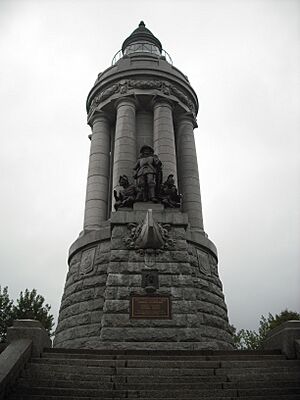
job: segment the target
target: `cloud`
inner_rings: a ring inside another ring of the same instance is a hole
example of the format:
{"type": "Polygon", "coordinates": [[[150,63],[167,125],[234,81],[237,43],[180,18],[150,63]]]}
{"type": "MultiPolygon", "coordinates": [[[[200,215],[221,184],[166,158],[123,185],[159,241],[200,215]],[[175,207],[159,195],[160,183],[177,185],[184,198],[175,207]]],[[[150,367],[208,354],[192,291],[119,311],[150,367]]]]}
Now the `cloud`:
{"type": "Polygon", "coordinates": [[[299,72],[299,1],[272,2],[234,1],[163,1],[154,7],[152,2],[63,1],[58,2],[46,1],[1,1],[0,9],[1,115],[0,160],[2,193],[1,200],[1,285],[9,285],[11,296],[15,298],[20,290],[34,287],[45,296],[57,316],[67,268],[66,261],[68,248],[82,229],[83,213],[89,149],[89,128],[86,124],[85,99],[98,73],[108,67],[114,54],[119,50],[123,41],[143,19],[173,58],[175,66],[187,74],[199,98],[198,130],[195,130],[203,204],[205,228],[219,250],[221,275],[231,320],[238,328],[255,328],[261,314],[278,312],[287,307],[299,312],[299,196],[299,123],[300,119],[299,72]]]}

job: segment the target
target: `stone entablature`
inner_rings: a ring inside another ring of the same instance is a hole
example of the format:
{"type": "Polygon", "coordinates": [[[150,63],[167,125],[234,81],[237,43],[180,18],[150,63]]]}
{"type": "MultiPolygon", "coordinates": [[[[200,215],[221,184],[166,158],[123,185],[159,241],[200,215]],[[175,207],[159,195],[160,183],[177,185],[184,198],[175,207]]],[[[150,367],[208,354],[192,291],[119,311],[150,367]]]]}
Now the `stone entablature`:
{"type": "Polygon", "coordinates": [[[88,113],[88,122],[95,111],[100,110],[108,103],[118,99],[122,96],[134,95],[137,94],[149,96],[149,103],[151,106],[151,101],[153,97],[158,95],[165,99],[175,102],[181,107],[183,112],[191,112],[196,121],[196,111],[194,103],[182,90],[175,85],[171,84],[167,81],[159,80],[137,80],[131,79],[127,80],[121,79],[121,80],[102,90],[97,92],[89,106],[88,113]]]}
{"type": "Polygon", "coordinates": [[[121,97],[129,92],[133,94],[143,91],[144,94],[161,95],[164,97],[168,97],[184,111],[192,112],[195,118],[198,111],[198,100],[196,94],[186,78],[179,70],[163,60],[152,59],[151,56],[144,57],[134,55],[123,58],[119,60],[116,66],[109,68],[101,74],[99,76],[88,96],[87,101],[87,110],[89,118],[96,105],[102,107],[107,106],[110,102],[110,98],[113,100],[118,92],[121,97]]]}

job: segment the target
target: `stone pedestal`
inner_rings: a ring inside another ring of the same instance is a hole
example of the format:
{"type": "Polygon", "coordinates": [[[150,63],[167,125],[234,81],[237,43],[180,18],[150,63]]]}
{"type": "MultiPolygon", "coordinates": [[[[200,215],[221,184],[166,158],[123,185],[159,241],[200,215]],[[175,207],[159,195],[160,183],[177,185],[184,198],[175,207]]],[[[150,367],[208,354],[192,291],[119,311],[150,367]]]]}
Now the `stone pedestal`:
{"type": "Polygon", "coordinates": [[[40,356],[44,348],[48,348],[52,347],[52,343],[50,338],[47,332],[40,322],[36,320],[24,319],[26,320],[16,320],[13,322],[13,326],[8,328],[7,335],[8,344],[21,339],[30,339],[32,342],[32,356],[40,356]]]}
{"type": "Polygon", "coordinates": [[[218,276],[216,255],[206,247],[205,237],[203,243],[194,243],[187,240],[188,215],[177,210],[165,212],[162,205],[153,205],[152,215],[155,222],[166,231],[164,249],[135,249],[134,231],[144,220],[151,203],[136,203],[134,210],[124,210],[112,213],[110,224],[111,229],[110,240],[102,240],[94,243],[93,247],[73,249],[70,260],[71,267],[67,280],[55,341],[55,347],[68,347],[130,349],[231,349],[232,340],[228,325],[227,312],[222,291],[222,285],[218,276]],[[133,296],[148,296],[147,292],[142,284],[142,278],[144,271],[156,270],[158,275],[158,286],[153,295],[168,297],[171,307],[171,318],[143,318],[137,319],[131,318],[130,302],[133,296]],[[90,253],[92,262],[88,270],[84,256],[90,253]]]}
{"type": "Polygon", "coordinates": [[[263,344],[263,348],[266,350],[280,350],[288,359],[292,359],[296,358],[300,359],[300,321],[295,320],[291,320],[284,323],[268,332],[263,344]]]}

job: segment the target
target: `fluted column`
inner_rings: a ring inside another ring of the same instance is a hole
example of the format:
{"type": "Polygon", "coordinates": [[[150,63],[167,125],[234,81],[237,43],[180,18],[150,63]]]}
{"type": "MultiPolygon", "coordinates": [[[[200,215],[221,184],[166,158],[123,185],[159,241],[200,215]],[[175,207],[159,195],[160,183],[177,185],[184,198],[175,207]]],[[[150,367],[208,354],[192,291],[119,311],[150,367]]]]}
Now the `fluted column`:
{"type": "Polygon", "coordinates": [[[90,122],[92,129],[89,163],[87,184],[85,210],[84,221],[84,229],[87,230],[99,229],[101,225],[101,222],[107,220],[107,215],[109,184],[110,154],[110,124],[107,115],[103,112],[99,112],[95,114],[90,122]]]}
{"type": "Polygon", "coordinates": [[[177,168],[176,155],[175,140],[173,118],[171,105],[165,100],[160,99],[155,101],[154,106],[154,123],[153,136],[154,150],[155,154],[157,154],[163,165],[163,180],[165,181],[170,174],[173,174],[177,186],[177,168]]]}
{"type": "Polygon", "coordinates": [[[179,190],[183,195],[183,211],[187,212],[191,228],[203,230],[203,223],[201,199],[199,178],[197,158],[193,128],[194,130],[194,119],[192,115],[188,114],[185,114],[178,119],[176,129],[178,169],[179,190]]]}
{"type": "Polygon", "coordinates": [[[125,97],[117,101],[116,110],[117,108],[115,136],[114,154],[113,173],[113,190],[118,189],[120,175],[127,175],[130,181],[133,174],[133,168],[136,162],[136,127],[135,120],[136,108],[134,99],[125,97]]]}

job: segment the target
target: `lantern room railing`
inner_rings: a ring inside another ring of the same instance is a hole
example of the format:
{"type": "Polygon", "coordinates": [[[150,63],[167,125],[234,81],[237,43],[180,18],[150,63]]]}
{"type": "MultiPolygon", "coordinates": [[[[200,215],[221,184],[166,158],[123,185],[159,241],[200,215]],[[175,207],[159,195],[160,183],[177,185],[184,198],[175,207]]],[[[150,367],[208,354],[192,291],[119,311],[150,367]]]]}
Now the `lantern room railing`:
{"type": "Polygon", "coordinates": [[[157,47],[157,46],[146,43],[141,43],[137,44],[134,44],[127,47],[123,53],[122,49],[117,52],[114,56],[112,60],[112,65],[113,65],[122,58],[129,55],[136,54],[143,55],[147,54],[151,54],[151,56],[156,56],[157,58],[161,58],[166,60],[169,64],[173,65],[173,63],[172,59],[168,53],[164,50],[162,49],[161,54],[159,51],[157,47]]]}

